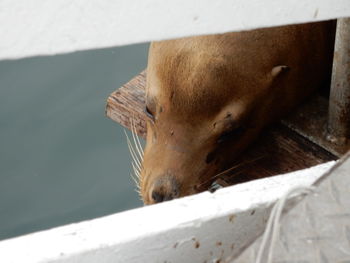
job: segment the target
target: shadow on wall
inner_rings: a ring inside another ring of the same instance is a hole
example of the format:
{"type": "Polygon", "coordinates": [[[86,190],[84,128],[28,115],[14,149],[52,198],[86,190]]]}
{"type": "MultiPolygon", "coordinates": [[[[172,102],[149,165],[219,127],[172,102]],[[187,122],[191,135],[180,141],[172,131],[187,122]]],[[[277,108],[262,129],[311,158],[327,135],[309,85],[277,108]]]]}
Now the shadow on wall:
{"type": "Polygon", "coordinates": [[[0,68],[0,239],[3,239],[64,224],[93,218],[140,206],[141,202],[134,190],[134,184],[130,177],[130,159],[122,127],[105,117],[104,106],[108,95],[146,67],[148,44],[81,52],[50,57],[39,57],[13,61],[0,61],[0,68]]]}

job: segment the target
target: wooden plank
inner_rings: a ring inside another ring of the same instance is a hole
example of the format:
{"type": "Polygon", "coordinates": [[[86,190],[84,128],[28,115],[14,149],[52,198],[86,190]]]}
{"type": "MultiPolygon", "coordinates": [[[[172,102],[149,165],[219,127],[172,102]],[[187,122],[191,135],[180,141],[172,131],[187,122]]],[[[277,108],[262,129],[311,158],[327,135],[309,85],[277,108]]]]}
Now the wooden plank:
{"type": "Polygon", "coordinates": [[[251,147],[247,149],[237,161],[237,163],[248,163],[249,165],[242,167],[241,171],[237,171],[238,175],[228,176],[224,178],[228,183],[230,185],[260,178],[276,175],[307,168],[330,160],[334,160],[337,158],[320,147],[280,124],[275,124],[264,131],[251,147]],[[254,160],[260,156],[264,157],[253,163],[250,163],[249,160],[254,160]]]}
{"type": "Polygon", "coordinates": [[[87,1],[75,0],[57,0],[53,1],[41,0],[1,0],[0,5],[0,59],[11,59],[42,55],[50,55],[75,51],[116,46],[197,35],[212,34],[297,23],[312,22],[350,16],[350,6],[348,0],[306,0],[302,1],[288,0],[279,1],[273,0],[200,0],[170,0],[166,1],[158,0],[119,0],[111,1],[91,0],[87,1]]]}
{"type": "Polygon", "coordinates": [[[145,123],[146,116],[144,111],[145,103],[146,70],[138,75],[119,89],[115,91],[109,96],[107,100],[106,111],[106,115],[113,120],[119,123],[125,127],[130,129],[133,117],[135,125],[138,134],[145,139],[146,135],[146,121],[145,123]]]}
{"type": "Polygon", "coordinates": [[[282,120],[282,123],[286,126],[295,131],[316,144],[338,157],[340,157],[346,153],[350,148],[350,140],[335,140],[334,137],[329,135],[327,131],[328,113],[328,99],[321,96],[315,96],[309,100],[296,109],[294,113],[282,120]]]}
{"type": "MultiPolygon", "coordinates": [[[[236,162],[242,165],[231,175],[222,176],[218,179],[218,183],[225,186],[247,181],[302,169],[328,161],[336,159],[336,157],[327,151],[279,123],[265,130],[256,141],[236,162]]],[[[131,122],[131,117],[135,118],[136,127],[138,134],[144,138],[146,134],[145,121],[146,116],[143,110],[145,106],[144,93],[146,73],[144,71],[110,95],[107,101],[106,112],[107,116],[129,129],[131,122]]]]}

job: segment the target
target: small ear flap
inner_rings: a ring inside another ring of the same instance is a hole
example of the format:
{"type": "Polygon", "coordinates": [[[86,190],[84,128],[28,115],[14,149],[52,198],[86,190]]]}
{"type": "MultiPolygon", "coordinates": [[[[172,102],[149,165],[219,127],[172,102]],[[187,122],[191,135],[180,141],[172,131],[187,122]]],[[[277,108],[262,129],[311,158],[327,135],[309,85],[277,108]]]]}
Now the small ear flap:
{"type": "Polygon", "coordinates": [[[290,70],[290,67],[285,65],[280,65],[276,66],[272,69],[271,74],[273,78],[275,78],[281,74],[282,73],[286,72],[290,70]]]}

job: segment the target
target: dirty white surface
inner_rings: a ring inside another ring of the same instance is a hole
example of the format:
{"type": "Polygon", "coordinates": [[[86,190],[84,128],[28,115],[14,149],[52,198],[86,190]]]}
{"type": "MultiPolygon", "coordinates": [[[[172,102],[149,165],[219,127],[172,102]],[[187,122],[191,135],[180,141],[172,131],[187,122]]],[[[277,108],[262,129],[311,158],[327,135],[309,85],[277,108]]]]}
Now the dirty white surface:
{"type": "Polygon", "coordinates": [[[291,0],[214,0],[167,0],[118,0],[112,1],[90,0],[57,0],[53,1],[41,0],[0,0],[0,59],[12,59],[40,55],[49,55],[87,49],[107,47],[194,35],[220,33],[280,25],[324,20],[350,16],[350,5],[349,0],[305,0],[301,1],[291,0]]]}
{"type": "Polygon", "coordinates": [[[296,186],[309,186],[335,163],[330,162],[318,166],[288,174],[263,179],[221,189],[212,194],[208,192],[172,201],[133,210],[85,222],[69,225],[0,242],[0,258],[2,263],[10,263],[59,262],[63,263],[82,262],[86,263],[95,262],[103,263],[116,262],[173,262],[215,262],[238,253],[249,244],[254,241],[264,228],[272,204],[289,189],[296,186]]]}
{"type": "MultiPolygon", "coordinates": [[[[326,175],[314,192],[306,197],[285,215],[281,223],[280,233],[277,238],[273,252],[273,262],[284,262],[288,263],[296,262],[345,263],[350,263],[350,152],[342,163],[340,162],[334,168],[329,175],[326,175]]],[[[237,259],[232,262],[239,263],[246,263],[255,262],[256,256],[261,243],[261,238],[259,238],[237,259]]],[[[265,258],[262,262],[267,262],[265,258]]]]}

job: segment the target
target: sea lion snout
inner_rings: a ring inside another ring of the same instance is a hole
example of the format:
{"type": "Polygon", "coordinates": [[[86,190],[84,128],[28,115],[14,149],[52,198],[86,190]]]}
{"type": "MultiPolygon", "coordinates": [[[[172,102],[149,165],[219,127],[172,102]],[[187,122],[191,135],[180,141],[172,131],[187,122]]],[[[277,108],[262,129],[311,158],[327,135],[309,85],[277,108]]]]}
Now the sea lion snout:
{"type": "Polygon", "coordinates": [[[179,197],[179,184],[175,178],[174,176],[168,175],[164,175],[166,176],[161,176],[157,177],[150,188],[149,195],[149,199],[151,204],[156,203],[158,203],[171,200],[176,198],[179,197]]]}

